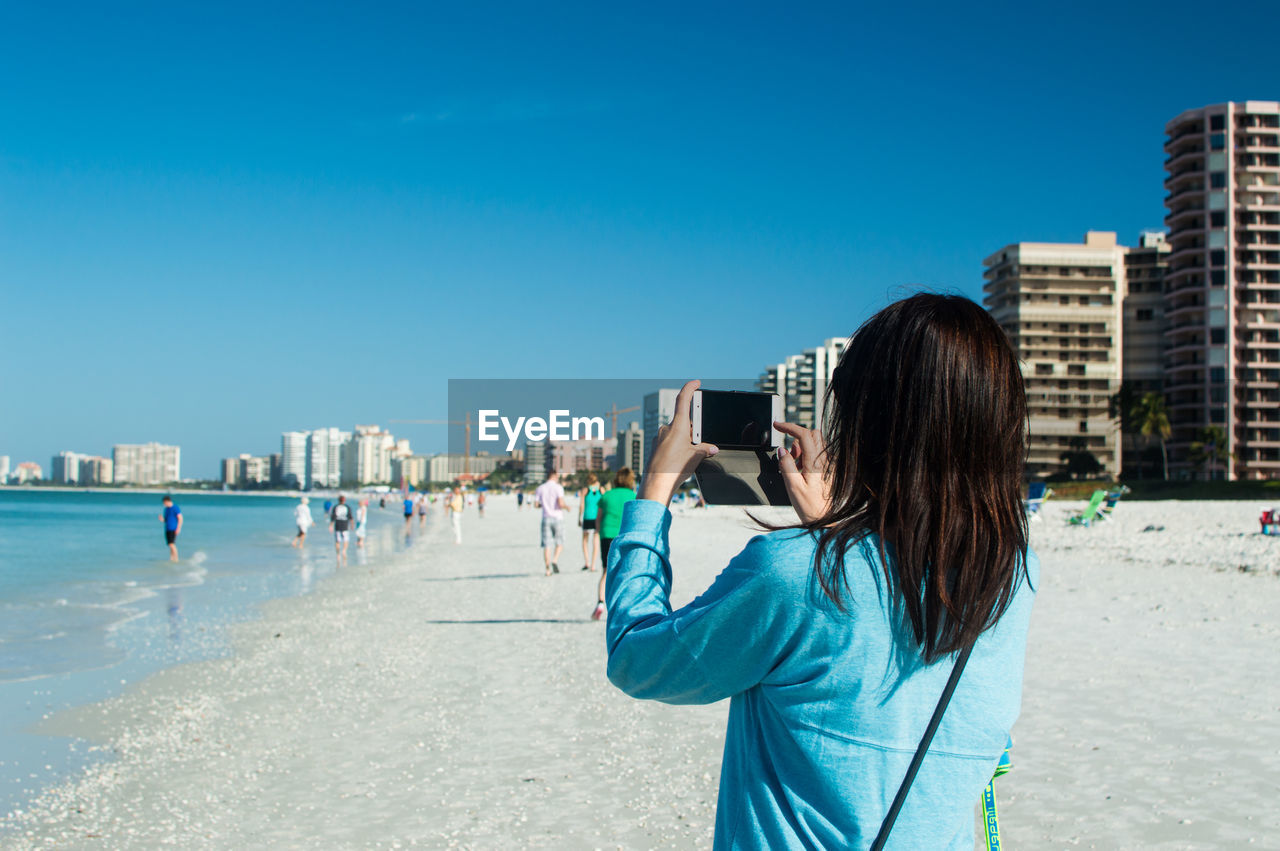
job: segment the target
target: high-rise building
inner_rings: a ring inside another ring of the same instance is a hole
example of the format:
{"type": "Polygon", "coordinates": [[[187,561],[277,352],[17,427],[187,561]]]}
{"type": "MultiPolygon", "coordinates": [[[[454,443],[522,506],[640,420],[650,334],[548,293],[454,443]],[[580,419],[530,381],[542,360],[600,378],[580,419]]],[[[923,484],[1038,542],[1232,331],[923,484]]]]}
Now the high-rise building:
{"type": "Polygon", "coordinates": [[[643,417],[642,427],[646,442],[643,456],[646,460],[652,457],[653,444],[656,439],[658,430],[664,425],[670,423],[674,416],[676,400],[679,390],[672,388],[663,388],[644,396],[642,409],[643,417]]]}
{"type": "Polygon", "coordinates": [[[10,474],[10,456],[6,455],[0,455],[0,484],[6,484],[10,474]]]}
{"type": "Polygon", "coordinates": [[[74,452],[64,451],[52,457],[50,477],[51,481],[57,484],[78,484],[79,478],[81,461],[89,456],[74,452]]]}
{"type": "Polygon", "coordinates": [[[524,473],[522,482],[524,486],[538,486],[545,480],[549,468],[550,454],[548,447],[548,441],[530,441],[526,443],[524,451],[524,473]]]}
{"type": "Polygon", "coordinates": [[[79,483],[83,485],[101,485],[113,483],[113,463],[112,459],[96,456],[85,456],[80,459],[79,470],[79,483]]]}
{"type": "Polygon", "coordinates": [[[615,451],[615,470],[628,466],[638,477],[643,476],[645,443],[643,430],[637,422],[631,422],[626,429],[618,433],[615,451]]]}
{"type": "Polygon", "coordinates": [[[788,357],[781,363],[767,367],[757,381],[757,388],[763,392],[773,393],[782,396],[785,420],[808,428],[818,428],[826,422],[826,392],[849,338],[836,337],[826,339],[822,345],[788,357]]]}
{"type": "Polygon", "coordinates": [[[240,482],[240,458],[224,458],[221,462],[221,480],[224,486],[231,488],[237,487],[240,482]]]}
{"type": "Polygon", "coordinates": [[[309,431],[306,447],[306,488],[335,488],[340,486],[342,479],[342,469],[343,447],[351,438],[351,434],[334,427],[309,431]]]}
{"type": "Polygon", "coordinates": [[[1218,425],[1226,431],[1233,457],[1214,474],[1231,478],[1259,479],[1280,476],[1280,102],[1248,101],[1217,104],[1183,112],[1165,125],[1166,215],[1171,250],[1166,275],[1165,311],[1168,321],[1164,384],[1173,432],[1169,445],[1171,469],[1189,472],[1188,450],[1199,429],[1218,425]]]}
{"type": "Polygon", "coordinates": [[[283,487],[295,489],[304,489],[308,488],[307,463],[307,455],[308,433],[302,431],[282,432],[281,457],[281,476],[280,483],[283,487]]]}
{"type": "Polygon", "coordinates": [[[180,447],[153,443],[139,445],[117,445],[113,447],[113,479],[116,484],[160,485],[178,482],[180,478],[180,447]]]}
{"type": "MultiPolygon", "coordinates": [[[[1125,288],[1122,304],[1122,385],[1125,391],[1122,404],[1131,405],[1146,393],[1162,393],[1164,372],[1164,336],[1166,325],[1164,306],[1164,276],[1170,248],[1162,232],[1146,232],[1141,234],[1138,246],[1127,248],[1125,256],[1125,288]]],[[[1126,476],[1140,477],[1144,466],[1144,456],[1156,447],[1149,440],[1136,434],[1122,434],[1122,470],[1126,476]]],[[[1157,472],[1149,458],[1145,466],[1153,475],[1157,472]]]]}
{"type": "Polygon", "coordinates": [[[1027,474],[1037,476],[1064,470],[1063,454],[1084,451],[1092,454],[1112,476],[1120,473],[1119,431],[1109,409],[1111,396],[1118,391],[1122,373],[1122,300],[1125,276],[1125,250],[1117,244],[1115,233],[1090,231],[1082,244],[1015,242],[984,259],[984,303],[1009,336],[1022,363],[1030,422],[1027,474]]]}
{"type": "Polygon", "coordinates": [[[347,459],[348,463],[344,464],[344,480],[360,485],[373,484],[385,484],[392,481],[392,456],[398,447],[395,439],[390,433],[384,432],[376,425],[356,425],[354,436],[347,445],[347,459]]]}

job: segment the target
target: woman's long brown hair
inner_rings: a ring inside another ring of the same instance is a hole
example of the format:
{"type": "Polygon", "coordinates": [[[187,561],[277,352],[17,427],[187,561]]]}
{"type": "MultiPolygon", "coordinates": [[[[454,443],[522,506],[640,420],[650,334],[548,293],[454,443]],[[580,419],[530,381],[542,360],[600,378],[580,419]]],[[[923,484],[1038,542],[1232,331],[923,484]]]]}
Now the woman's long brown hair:
{"type": "Polygon", "coordinates": [[[842,611],[845,607],[845,555],[852,544],[871,534],[877,536],[882,567],[906,614],[927,663],[969,646],[1004,613],[1026,572],[1027,528],[1021,493],[1026,450],[1026,399],[1019,363],[1006,334],[984,309],[964,297],[922,293],[892,304],[867,321],[856,333],[840,360],[827,394],[831,417],[824,431],[832,504],[825,516],[797,525],[820,534],[815,569],[823,591],[842,611]]]}

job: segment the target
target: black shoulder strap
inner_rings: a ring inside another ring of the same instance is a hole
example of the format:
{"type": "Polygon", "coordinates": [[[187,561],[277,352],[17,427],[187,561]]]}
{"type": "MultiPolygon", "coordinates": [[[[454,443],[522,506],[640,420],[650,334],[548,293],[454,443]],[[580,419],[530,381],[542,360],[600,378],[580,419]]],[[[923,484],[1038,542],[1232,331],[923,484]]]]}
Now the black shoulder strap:
{"type": "Polygon", "coordinates": [[[882,851],[911,786],[920,767],[947,707],[972,650],[971,645],[963,650],[954,665],[952,672],[910,764],[900,787],[871,847],[871,851],[882,851]]]}

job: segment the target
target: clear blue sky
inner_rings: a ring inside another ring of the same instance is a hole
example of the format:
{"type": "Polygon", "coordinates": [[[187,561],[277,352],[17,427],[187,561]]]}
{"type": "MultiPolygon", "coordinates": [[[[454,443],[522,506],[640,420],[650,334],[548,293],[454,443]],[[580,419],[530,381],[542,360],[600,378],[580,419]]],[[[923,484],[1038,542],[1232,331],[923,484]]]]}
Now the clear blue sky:
{"type": "MultiPolygon", "coordinates": [[[[185,475],[214,477],[219,456],[278,451],[281,430],[443,415],[448,377],[637,377],[656,374],[747,375],[827,336],[848,333],[899,286],[923,284],[980,296],[982,257],[1011,240],[1078,240],[1086,229],[1116,229],[1127,243],[1162,221],[1162,125],[1183,109],[1226,100],[1280,98],[1280,68],[1271,45],[1280,24],[1280,4],[972,4],[476,4],[384,4],[9,4],[0,23],[0,348],[0,453],[44,464],[60,449],[107,453],[114,442],[166,441],[183,445],[185,475]]],[[[444,431],[413,434],[422,450],[444,449],[444,431]]]]}

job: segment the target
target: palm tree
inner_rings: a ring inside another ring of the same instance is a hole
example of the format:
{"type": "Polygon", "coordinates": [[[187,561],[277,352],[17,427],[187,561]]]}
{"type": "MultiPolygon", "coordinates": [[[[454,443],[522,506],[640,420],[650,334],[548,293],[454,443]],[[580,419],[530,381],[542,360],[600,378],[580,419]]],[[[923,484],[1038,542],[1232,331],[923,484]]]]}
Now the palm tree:
{"type": "Polygon", "coordinates": [[[1218,463],[1226,464],[1233,456],[1228,447],[1228,437],[1225,428],[1218,426],[1209,426],[1197,430],[1196,440],[1191,443],[1188,457],[1197,467],[1206,468],[1206,479],[1212,479],[1212,472],[1218,463]]]}
{"type": "Polygon", "coordinates": [[[1171,435],[1172,431],[1165,400],[1162,394],[1157,392],[1146,392],[1134,404],[1130,413],[1130,418],[1140,434],[1149,440],[1154,436],[1158,436],[1162,454],[1162,472],[1164,480],[1168,481],[1168,467],[1166,441],[1171,435]]]}

